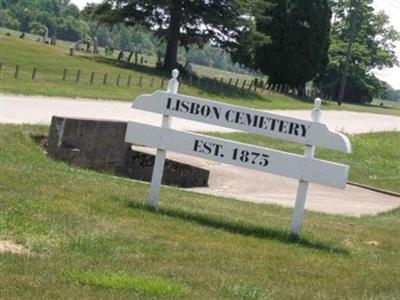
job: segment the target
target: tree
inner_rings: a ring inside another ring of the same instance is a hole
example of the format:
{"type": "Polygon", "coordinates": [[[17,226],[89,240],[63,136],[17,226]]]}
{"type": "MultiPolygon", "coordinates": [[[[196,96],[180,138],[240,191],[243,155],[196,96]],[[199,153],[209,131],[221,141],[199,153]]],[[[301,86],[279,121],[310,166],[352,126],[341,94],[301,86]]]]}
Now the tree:
{"type": "MultiPolygon", "coordinates": [[[[379,80],[370,72],[374,69],[381,69],[385,67],[392,67],[398,63],[394,50],[395,47],[394,42],[399,40],[399,33],[390,26],[388,16],[382,12],[375,12],[372,6],[372,0],[360,0],[360,7],[358,17],[356,21],[356,32],[353,43],[349,66],[349,74],[344,95],[344,100],[354,102],[371,102],[374,96],[378,95],[382,87],[379,80]]],[[[354,5],[354,0],[343,0],[338,2],[333,2],[334,21],[332,25],[331,38],[331,45],[329,51],[329,64],[326,72],[316,80],[317,85],[324,93],[332,96],[337,99],[339,93],[340,83],[346,61],[347,47],[349,42],[354,5]]]]}
{"type": "Polygon", "coordinates": [[[18,30],[21,24],[20,23],[17,18],[14,17],[9,10],[0,10],[0,26],[12,29],[18,30]]]}
{"type": "Polygon", "coordinates": [[[273,0],[273,7],[268,7],[260,14],[256,15],[256,30],[270,37],[270,42],[266,41],[260,43],[260,40],[252,37],[250,33],[243,45],[251,49],[240,52],[235,56],[236,60],[261,70],[265,74],[269,75],[269,82],[276,84],[289,84],[295,86],[303,86],[308,81],[312,80],[318,74],[324,71],[328,62],[328,58],[327,54],[328,50],[331,12],[328,4],[328,0],[273,0]]]}
{"type": "Polygon", "coordinates": [[[96,7],[95,14],[99,20],[111,24],[115,24],[119,22],[123,22],[127,25],[143,25],[156,33],[156,35],[166,41],[166,49],[164,63],[164,67],[169,70],[177,66],[177,58],[178,46],[180,45],[188,49],[194,44],[201,46],[210,41],[215,45],[229,49],[233,47],[249,22],[247,18],[241,18],[247,11],[246,9],[248,1],[242,0],[127,0],[104,0],[104,2],[96,7]]]}
{"type": "Polygon", "coordinates": [[[43,35],[45,31],[44,26],[42,23],[35,21],[33,21],[29,23],[29,32],[33,34],[39,35],[43,35]]]}

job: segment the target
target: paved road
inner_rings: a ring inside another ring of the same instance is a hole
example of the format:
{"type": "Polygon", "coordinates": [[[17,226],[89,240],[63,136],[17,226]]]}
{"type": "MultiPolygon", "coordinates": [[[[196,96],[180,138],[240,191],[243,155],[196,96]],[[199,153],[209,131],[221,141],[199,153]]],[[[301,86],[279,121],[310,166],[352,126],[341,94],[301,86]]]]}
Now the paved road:
{"type": "MultiPolygon", "coordinates": [[[[160,116],[142,111],[132,110],[127,102],[80,100],[74,100],[63,98],[33,97],[5,95],[0,95],[0,121],[4,123],[12,123],[49,124],[52,115],[120,120],[131,120],[151,124],[161,124],[160,116]]],[[[271,203],[293,207],[297,188],[297,181],[292,179],[226,165],[168,152],[168,157],[180,161],[196,165],[210,170],[209,187],[192,189],[193,191],[220,196],[231,197],[242,200],[263,203],[271,203]]],[[[400,205],[400,198],[381,194],[368,190],[348,185],[344,191],[314,184],[310,185],[306,209],[329,213],[357,216],[367,214],[373,214],[395,208],[400,205]]],[[[322,120],[334,129],[350,133],[360,133],[376,131],[400,130],[400,118],[389,116],[365,113],[329,111],[323,111],[322,120]]],[[[224,128],[184,120],[174,119],[171,127],[194,131],[232,131],[224,128]]],[[[310,111],[274,111],[274,113],[283,114],[304,119],[309,119],[310,111]]]]}
{"type": "MultiPolygon", "coordinates": [[[[262,203],[276,204],[288,207],[294,207],[296,196],[298,181],[294,179],[284,177],[228,165],[175,153],[167,152],[167,158],[189,164],[206,169],[210,171],[209,186],[200,188],[191,188],[190,190],[201,193],[218,196],[228,197],[251,202],[262,203]]],[[[400,197],[387,195],[351,185],[347,185],[344,190],[332,188],[312,183],[310,183],[306,203],[306,209],[321,212],[333,214],[353,216],[370,215],[396,208],[400,205],[400,197]]],[[[153,149],[135,146],[134,149],[144,152],[155,153],[153,149]]]]}
{"type": "MultiPolygon", "coordinates": [[[[24,96],[4,95],[0,94],[0,122],[7,123],[12,123],[49,124],[53,115],[73,117],[79,117],[126,121],[129,120],[150,124],[161,124],[161,119],[160,115],[131,109],[131,103],[126,102],[108,101],[78,100],[63,98],[54,98],[35,96],[24,96]]],[[[342,111],[322,111],[322,121],[337,131],[354,134],[369,132],[400,130],[400,117],[366,113],[362,113],[342,111]]],[[[172,128],[203,132],[210,131],[230,132],[234,130],[200,123],[174,118],[172,122],[172,128]]],[[[310,111],[300,110],[274,110],[273,112],[277,114],[286,115],[303,119],[310,119],[310,111]]]]}

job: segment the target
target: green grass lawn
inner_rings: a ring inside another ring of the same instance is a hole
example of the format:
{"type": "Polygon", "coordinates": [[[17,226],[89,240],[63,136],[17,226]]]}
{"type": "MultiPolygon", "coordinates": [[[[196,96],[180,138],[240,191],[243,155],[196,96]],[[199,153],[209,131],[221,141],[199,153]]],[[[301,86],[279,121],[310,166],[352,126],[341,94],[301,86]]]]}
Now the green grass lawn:
{"type": "MultiPolygon", "coordinates": [[[[353,153],[349,154],[327,149],[317,148],[316,157],[327,160],[351,165],[349,179],[351,181],[374,187],[396,192],[400,194],[400,152],[396,149],[400,149],[400,132],[381,132],[379,133],[374,133],[355,135],[349,135],[352,145],[352,149],[353,153]]],[[[302,154],[304,151],[304,147],[297,143],[287,142],[282,140],[245,133],[210,133],[211,135],[228,139],[284,151],[294,153],[302,154]]]]}
{"type": "MultiPolygon", "coordinates": [[[[30,40],[22,40],[12,37],[0,36],[0,62],[2,66],[0,77],[0,92],[17,94],[91,98],[98,99],[108,99],[130,101],[140,94],[147,93],[160,89],[162,78],[170,78],[169,74],[159,71],[148,65],[135,65],[123,63],[116,64],[115,59],[80,52],[73,57],[68,56],[68,48],[61,46],[50,46],[30,40]],[[20,65],[20,74],[18,79],[14,78],[15,65],[20,65]],[[32,68],[37,68],[37,80],[31,80],[32,68]],[[62,81],[64,68],[68,69],[67,81],[62,81]],[[76,83],[77,70],[81,70],[80,82],[76,83]],[[95,72],[94,84],[90,84],[91,72],[95,72]],[[104,73],[107,73],[107,85],[103,85],[104,73]],[[131,76],[131,86],[127,87],[128,77],[131,76]],[[116,85],[118,75],[120,75],[120,85],[116,85]],[[139,86],[140,77],[142,77],[142,86],[139,86]],[[150,86],[153,78],[153,86],[150,86]]],[[[260,109],[311,109],[313,105],[308,99],[298,99],[290,96],[277,93],[271,94],[252,93],[233,88],[213,89],[213,81],[202,80],[200,87],[194,86],[188,86],[186,80],[178,92],[185,94],[214,99],[218,101],[260,109]]],[[[334,103],[325,103],[323,109],[345,110],[380,113],[400,116],[400,109],[392,108],[384,108],[377,106],[368,106],[344,104],[340,107],[334,103]]],[[[206,68],[202,72],[212,77],[221,75],[219,71],[212,72],[211,68],[206,68]]],[[[241,88],[242,81],[238,84],[241,88]]]]}
{"type": "Polygon", "coordinates": [[[0,125],[0,240],[12,240],[32,250],[31,256],[6,253],[0,254],[0,297],[6,299],[96,299],[287,299],[398,299],[400,295],[400,209],[378,215],[358,218],[329,215],[306,211],[301,240],[295,240],[288,235],[292,210],[278,206],[255,204],[187,192],[173,188],[162,188],[159,211],[151,211],[145,206],[149,184],[72,167],[46,158],[30,137],[30,133],[46,134],[49,127],[0,125]]]}
{"type": "Polygon", "coordinates": [[[389,108],[393,108],[400,109],[400,100],[398,101],[393,101],[380,99],[374,98],[372,102],[373,105],[377,106],[381,106],[389,108]]]}

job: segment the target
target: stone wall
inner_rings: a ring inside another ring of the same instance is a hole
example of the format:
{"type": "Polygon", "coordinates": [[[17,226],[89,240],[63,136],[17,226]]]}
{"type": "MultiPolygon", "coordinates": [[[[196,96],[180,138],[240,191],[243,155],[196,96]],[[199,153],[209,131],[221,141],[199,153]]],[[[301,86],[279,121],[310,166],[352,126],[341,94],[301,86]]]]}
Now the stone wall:
{"type": "MultiPolygon", "coordinates": [[[[131,144],[125,142],[125,136],[127,124],[126,122],[66,118],[54,116],[52,119],[48,141],[48,155],[57,160],[65,161],[77,166],[90,169],[107,172],[117,175],[146,181],[150,181],[154,162],[154,156],[149,154],[131,150],[131,144]]],[[[182,187],[192,187],[207,186],[210,171],[200,168],[170,160],[166,160],[163,177],[163,184],[172,185],[182,187]]]]}

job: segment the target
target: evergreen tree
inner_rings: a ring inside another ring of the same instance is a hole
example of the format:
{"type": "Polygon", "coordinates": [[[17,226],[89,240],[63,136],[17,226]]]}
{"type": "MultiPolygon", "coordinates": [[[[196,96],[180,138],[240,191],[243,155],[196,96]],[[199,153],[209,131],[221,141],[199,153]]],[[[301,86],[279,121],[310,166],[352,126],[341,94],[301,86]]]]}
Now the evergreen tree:
{"type": "Polygon", "coordinates": [[[203,45],[209,42],[224,48],[230,49],[234,47],[237,41],[249,22],[248,18],[241,18],[246,12],[246,8],[248,0],[188,0],[105,0],[102,4],[98,5],[95,14],[99,20],[112,24],[123,22],[128,25],[143,25],[155,32],[160,37],[166,41],[166,50],[164,64],[165,68],[169,70],[177,66],[177,58],[178,46],[180,45],[188,49],[192,44],[203,45]]]}
{"type": "Polygon", "coordinates": [[[328,58],[327,54],[328,50],[331,12],[328,4],[328,0],[274,0],[272,8],[267,6],[263,12],[256,15],[256,30],[270,37],[270,41],[260,43],[260,39],[252,38],[250,33],[248,39],[245,43],[248,50],[236,53],[235,58],[238,61],[255,68],[260,69],[263,73],[269,75],[269,83],[280,84],[287,84],[299,87],[303,86],[306,82],[311,80],[324,70],[328,62],[328,58]]]}

